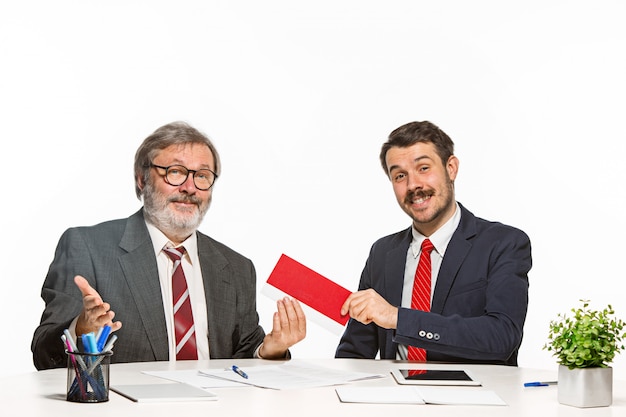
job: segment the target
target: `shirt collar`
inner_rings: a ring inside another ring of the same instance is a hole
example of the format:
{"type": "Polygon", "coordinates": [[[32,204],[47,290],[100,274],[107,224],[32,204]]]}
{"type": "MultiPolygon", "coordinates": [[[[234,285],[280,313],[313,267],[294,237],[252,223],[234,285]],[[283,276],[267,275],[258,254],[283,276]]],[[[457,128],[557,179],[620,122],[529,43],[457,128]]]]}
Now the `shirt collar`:
{"type": "MultiPolygon", "coordinates": [[[[435,251],[443,257],[452,236],[460,223],[461,213],[458,203],[455,203],[455,211],[452,217],[434,233],[428,238],[434,246],[435,251]]],[[[411,244],[411,250],[414,257],[418,256],[421,250],[421,246],[426,237],[420,233],[412,226],[412,234],[413,238],[411,244]]]]}
{"type": "MultiPolygon", "coordinates": [[[[152,224],[146,221],[146,225],[151,238],[155,254],[157,258],[164,248],[174,246],[172,242],[164,235],[162,231],[152,224]]],[[[195,231],[179,246],[184,246],[189,260],[193,264],[197,256],[197,235],[195,231]]]]}

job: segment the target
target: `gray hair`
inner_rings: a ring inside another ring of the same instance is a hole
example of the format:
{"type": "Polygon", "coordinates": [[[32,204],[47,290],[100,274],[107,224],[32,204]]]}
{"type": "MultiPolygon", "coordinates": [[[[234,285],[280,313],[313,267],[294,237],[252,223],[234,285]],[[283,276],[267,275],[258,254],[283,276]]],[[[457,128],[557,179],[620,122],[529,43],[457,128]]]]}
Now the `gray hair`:
{"type": "Polygon", "coordinates": [[[213,155],[215,167],[215,173],[218,177],[221,171],[221,167],[219,155],[215,147],[211,141],[207,136],[185,122],[180,121],[176,121],[160,127],[144,140],[136,152],[134,165],[135,191],[138,198],[141,199],[142,191],[139,185],[139,179],[142,178],[144,184],[148,182],[150,166],[153,160],[160,151],[172,145],[188,144],[197,143],[206,145],[213,155]]]}

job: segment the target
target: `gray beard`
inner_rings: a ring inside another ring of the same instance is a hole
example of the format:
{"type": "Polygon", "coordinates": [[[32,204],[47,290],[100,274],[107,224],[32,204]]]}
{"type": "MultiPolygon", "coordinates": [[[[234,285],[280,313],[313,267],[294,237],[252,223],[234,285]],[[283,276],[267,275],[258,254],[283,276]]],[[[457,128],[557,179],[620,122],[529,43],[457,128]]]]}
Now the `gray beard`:
{"type": "Polygon", "coordinates": [[[210,200],[204,208],[198,205],[198,210],[192,218],[182,218],[169,208],[169,200],[164,198],[153,189],[155,188],[148,184],[145,188],[143,193],[144,213],[146,220],[153,224],[167,236],[172,237],[181,242],[198,229],[210,205],[210,200]]]}

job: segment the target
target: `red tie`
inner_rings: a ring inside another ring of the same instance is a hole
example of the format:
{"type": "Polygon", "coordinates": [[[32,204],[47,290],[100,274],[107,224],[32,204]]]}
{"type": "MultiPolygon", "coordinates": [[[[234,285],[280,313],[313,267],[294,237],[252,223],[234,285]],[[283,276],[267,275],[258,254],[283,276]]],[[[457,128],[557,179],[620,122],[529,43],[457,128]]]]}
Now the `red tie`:
{"type": "MultiPolygon", "coordinates": [[[[422,243],[420,256],[415,276],[411,304],[411,308],[427,312],[430,311],[431,287],[431,261],[430,254],[434,247],[430,240],[426,239],[422,243]]],[[[408,345],[408,359],[410,360],[426,362],[426,350],[408,345]]]]}
{"type": "Polygon", "coordinates": [[[176,360],[197,360],[197,352],[195,334],[195,329],[193,320],[192,309],[185,277],[181,262],[181,258],[185,252],[185,247],[177,248],[165,248],[163,252],[170,257],[174,264],[173,268],[172,283],[173,306],[176,346],[176,360]]]}

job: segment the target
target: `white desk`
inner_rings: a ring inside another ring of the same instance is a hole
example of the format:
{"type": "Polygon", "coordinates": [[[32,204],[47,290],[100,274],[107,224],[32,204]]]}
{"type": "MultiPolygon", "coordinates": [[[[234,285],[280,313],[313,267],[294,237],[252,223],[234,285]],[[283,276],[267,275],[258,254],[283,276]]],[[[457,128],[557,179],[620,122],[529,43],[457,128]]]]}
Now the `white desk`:
{"type": "MultiPolygon", "coordinates": [[[[495,391],[508,405],[504,406],[456,406],[436,405],[362,404],[340,403],[333,386],[299,390],[274,390],[251,387],[210,389],[219,395],[218,401],[155,403],[135,403],[111,391],[109,402],[93,404],[72,403],[65,400],[67,370],[63,368],[0,378],[0,398],[4,415],[39,416],[90,415],[88,417],[145,415],[174,417],[186,412],[190,415],[218,417],[225,416],[275,417],[290,416],[351,417],[438,416],[488,417],[493,416],[558,417],[581,416],[626,416],[626,381],[614,381],[613,405],[609,407],[582,409],[561,405],[557,402],[557,386],[525,388],[523,382],[541,380],[555,380],[557,371],[538,370],[501,366],[481,365],[443,365],[429,364],[431,368],[440,369],[461,367],[468,370],[482,382],[483,388],[464,387],[468,389],[487,389],[495,391]]],[[[169,381],[140,373],[144,371],[220,368],[236,363],[243,367],[271,362],[251,359],[247,360],[225,360],[116,364],[111,366],[111,384],[164,383],[169,381]]],[[[352,383],[361,386],[388,386],[397,384],[389,372],[401,364],[396,361],[356,360],[340,359],[321,359],[305,361],[340,369],[386,374],[386,378],[352,383]]]]}

